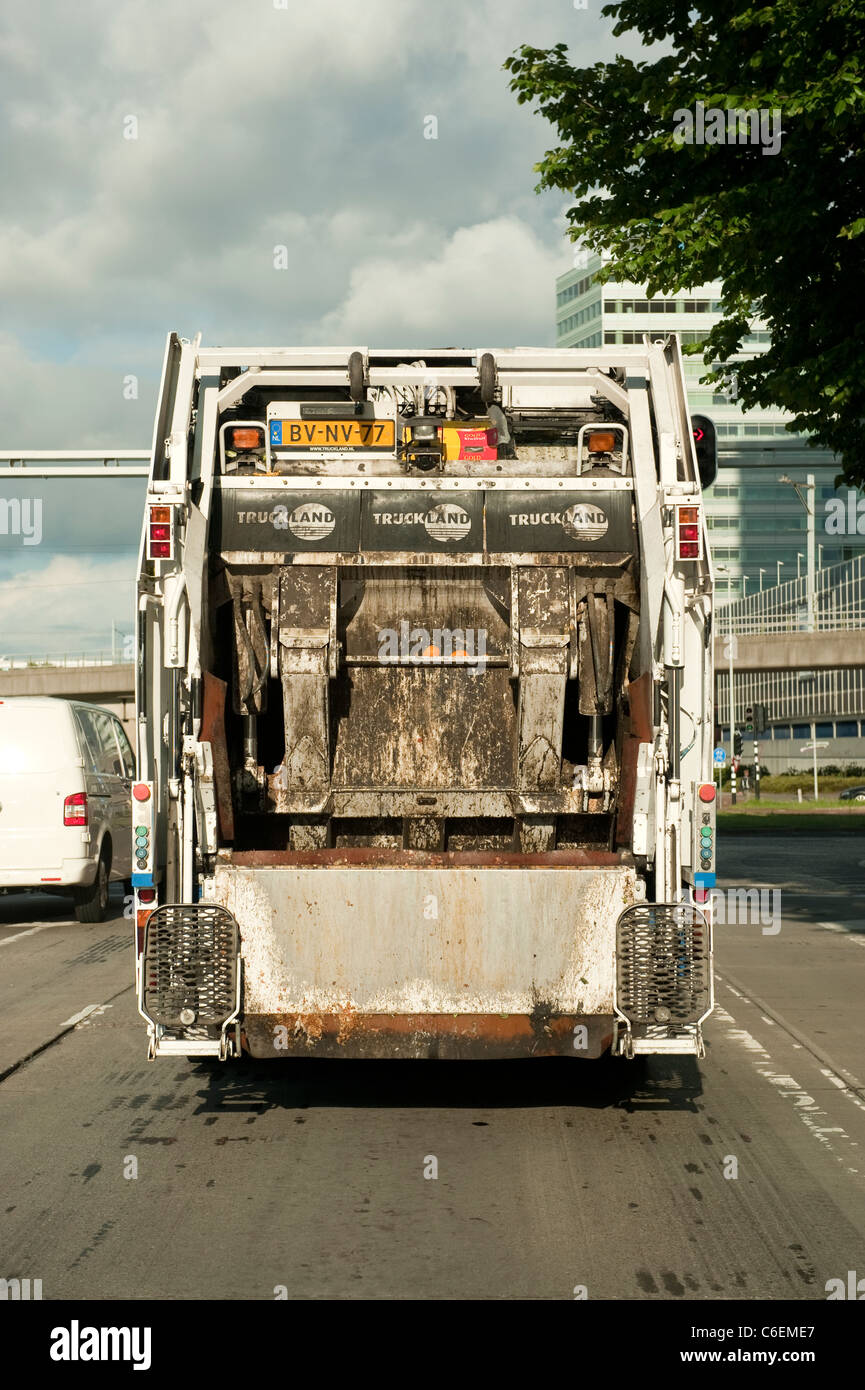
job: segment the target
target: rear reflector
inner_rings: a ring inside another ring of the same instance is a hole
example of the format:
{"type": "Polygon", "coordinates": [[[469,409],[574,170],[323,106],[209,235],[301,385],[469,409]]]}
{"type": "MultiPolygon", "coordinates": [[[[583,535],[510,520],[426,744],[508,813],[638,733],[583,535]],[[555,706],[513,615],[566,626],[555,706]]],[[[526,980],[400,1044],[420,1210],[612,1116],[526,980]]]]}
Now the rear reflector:
{"type": "Polygon", "coordinates": [[[87,794],[83,792],[78,792],[66,797],[64,801],[63,813],[63,825],[68,826],[88,826],[87,794]]]}

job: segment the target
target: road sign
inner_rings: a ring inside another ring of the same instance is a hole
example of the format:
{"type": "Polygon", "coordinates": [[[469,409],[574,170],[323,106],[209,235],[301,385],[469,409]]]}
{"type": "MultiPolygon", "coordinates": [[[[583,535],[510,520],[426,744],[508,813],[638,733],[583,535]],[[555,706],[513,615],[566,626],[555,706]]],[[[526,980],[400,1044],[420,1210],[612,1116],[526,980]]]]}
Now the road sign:
{"type": "Polygon", "coordinates": [[[722,747],[715,747],[713,754],[713,761],[716,766],[723,766],[727,758],[726,750],[722,747]]]}
{"type": "Polygon", "coordinates": [[[816,749],[828,747],[829,743],[825,741],[820,741],[816,742],[811,742],[799,748],[801,752],[816,751],[816,749]]]}

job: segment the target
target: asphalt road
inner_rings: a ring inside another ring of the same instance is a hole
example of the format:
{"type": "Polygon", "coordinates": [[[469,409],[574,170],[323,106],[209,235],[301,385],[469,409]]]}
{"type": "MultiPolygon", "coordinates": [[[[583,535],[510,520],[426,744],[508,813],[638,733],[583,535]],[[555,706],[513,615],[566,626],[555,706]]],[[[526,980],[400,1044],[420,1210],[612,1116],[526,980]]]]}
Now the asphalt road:
{"type": "Polygon", "coordinates": [[[594,1299],[826,1299],[825,1283],[865,1267],[865,848],[859,837],[760,836],[722,841],[723,886],[765,889],[764,921],[718,926],[716,951],[718,1012],[708,1026],[705,1061],[468,1063],[246,1062],[217,1068],[170,1058],[148,1065],[133,996],[130,923],[121,915],[97,927],[71,923],[60,900],[0,898],[0,1276],[42,1278],[44,1299],[274,1298],[283,1289],[289,1298],[570,1299],[579,1285],[594,1299]],[[780,920],[772,917],[771,889],[781,889],[780,920]]]}

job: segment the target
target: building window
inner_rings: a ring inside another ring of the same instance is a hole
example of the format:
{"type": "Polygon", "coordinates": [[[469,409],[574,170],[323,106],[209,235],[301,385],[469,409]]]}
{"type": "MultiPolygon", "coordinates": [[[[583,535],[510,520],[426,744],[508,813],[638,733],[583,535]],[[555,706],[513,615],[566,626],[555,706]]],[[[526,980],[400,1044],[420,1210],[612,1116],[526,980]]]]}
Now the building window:
{"type": "Polygon", "coordinates": [[[584,323],[598,316],[601,311],[601,302],[598,300],[590,305],[558,322],[557,327],[558,336],[562,337],[584,323]]]}
{"type": "Polygon", "coordinates": [[[833,732],[833,725],[830,721],[816,724],[816,739],[832,739],[834,735],[833,732]]]}
{"type": "Polygon", "coordinates": [[[841,738],[854,738],[858,737],[858,726],[857,721],[853,721],[836,722],[836,737],[841,738]]]}
{"type": "Polygon", "coordinates": [[[773,738],[777,740],[786,740],[791,738],[790,725],[775,725],[772,729],[773,738]]]}
{"type": "Polygon", "coordinates": [[[567,287],[563,290],[558,292],[556,298],[557,306],[560,306],[571,301],[587,291],[597,279],[597,273],[584,277],[567,287]]]}
{"type": "Polygon", "coordinates": [[[802,724],[793,725],[793,739],[811,739],[811,732],[810,725],[802,724]]]}
{"type": "Polygon", "coordinates": [[[585,349],[595,347],[601,345],[601,334],[598,332],[579,339],[569,346],[574,348],[585,349]]]}
{"type": "Polygon", "coordinates": [[[664,299],[657,298],[652,300],[640,299],[623,299],[607,302],[608,311],[620,313],[703,313],[720,311],[720,301],[664,299]]]}

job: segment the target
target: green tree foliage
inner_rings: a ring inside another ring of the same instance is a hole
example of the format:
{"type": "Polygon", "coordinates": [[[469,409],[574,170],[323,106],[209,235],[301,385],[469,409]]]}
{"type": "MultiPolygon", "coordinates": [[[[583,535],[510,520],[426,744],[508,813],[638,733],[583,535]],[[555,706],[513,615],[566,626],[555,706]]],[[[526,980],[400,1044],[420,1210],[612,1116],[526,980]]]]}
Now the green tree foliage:
{"type": "Polygon", "coordinates": [[[764,7],[741,0],[623,0],[602,10],[615,19],[615,35],[635,30],[647,46],[662,41],[665,53],[654,62],[624,58],[579,69],[570,64],[565,43],[546,51],[524,46],[506,62],[519,103],[532,102],[556,129],[559,142],[535,167],[541,176],[537,189],[560,189],[576,199],[568,213],[572,237],[611,258],[601,277],[646,284],[648,295],[674,292],[716,279],[724,281],[723,318],[706,339],[704,361],[723,363],[738,351],[753,319],[762,318],[772,333],[771,350],[735,367],[742,405],[779,406],[793,413],[792,427],[839,454],[846,482],[865,483],[865,77],[865,3],[861,0],[778,0],[764,7]],[[774,156],[757,143],[682,143],[682,112],[695,112],[698,100],[708,108],[778,111],[781,144],[774,156]]]}

